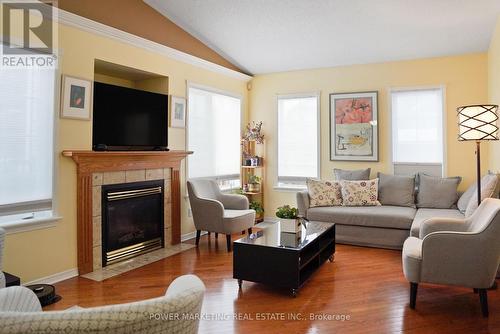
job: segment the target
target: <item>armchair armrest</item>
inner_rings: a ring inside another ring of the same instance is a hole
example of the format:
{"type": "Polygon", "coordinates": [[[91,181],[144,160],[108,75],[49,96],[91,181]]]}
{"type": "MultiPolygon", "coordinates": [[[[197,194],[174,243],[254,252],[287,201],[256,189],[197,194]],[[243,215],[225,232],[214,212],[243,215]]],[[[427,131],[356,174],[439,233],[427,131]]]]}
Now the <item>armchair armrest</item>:
{"type": "Polygon", "coordinates": [[[0,289],[0,312],[38,312],[42,311],[41,305],[37,297],[34,292],[27,288],[22,286],[14,286],[0,289]]]}
{"type": "Polygon", "coordinates": [[[419,235],[420,239],[422,239],[429,234],[434,232],[443,231],[466,232],[468,227],[468,223],[465,219],[447,218],[439,218],[431,218],[424,221],[420,229],[419,235]]]}
{"type": "Polygon", "coordinates": [[[241,210],[245,210],[249,208],[249,202],[247,197],[243,195],[233,194],[219,194],[218,199],[223,205],[225,209],[241,210]]]}
{"type": "Polygon", "coordinates": [[[185,292],[193,292],[198,291],[204,294],[205,286],[201,280],[195,275],[188,274],[190,275],[184,275],[176,278],[170,285],[167,290],[165,294],[166,297],[173,298],[185,292]]]}
{"type": "Polygon", "coordinates": [[[310,204],[309,195],[308,191],[301,191],[297,192],[296,197],[298,209],[299,214],[305,216],[308,208],[309,208],[310,204]]]}
{"type": "Polygon", "coordinates": [[[216,231],[222,221],[224,214],[224,209],[223,205],[220,201],[212,199],[197,197],[195,198],[190,198],[190,202],[194,220],[194,223],[197,230],[216,231]]]}

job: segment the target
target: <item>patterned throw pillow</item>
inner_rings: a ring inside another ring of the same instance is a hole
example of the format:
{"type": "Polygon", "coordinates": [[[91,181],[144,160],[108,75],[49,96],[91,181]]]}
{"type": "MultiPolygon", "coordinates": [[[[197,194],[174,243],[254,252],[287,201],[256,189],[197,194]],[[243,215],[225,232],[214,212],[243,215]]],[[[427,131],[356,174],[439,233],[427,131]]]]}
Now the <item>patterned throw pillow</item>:
{"type": "Polygon", "coordinates": [[[344,180],[340,181],[341,185],[341,189],[343,200],[343,206],[373,206],[380,205],[377,199],[378,195],[378,178],[370,180],[354,181],[350,181],[344,180]]]}
{"type": "Polygon", "coordinates": [[[310,201],[310,207],[329,206],[338,206],[342,205],[342,197],[341,188],[339,182],[335,182],[325,181],[319,180],[307,179],[306,183],[307,185],[310,201]]]}

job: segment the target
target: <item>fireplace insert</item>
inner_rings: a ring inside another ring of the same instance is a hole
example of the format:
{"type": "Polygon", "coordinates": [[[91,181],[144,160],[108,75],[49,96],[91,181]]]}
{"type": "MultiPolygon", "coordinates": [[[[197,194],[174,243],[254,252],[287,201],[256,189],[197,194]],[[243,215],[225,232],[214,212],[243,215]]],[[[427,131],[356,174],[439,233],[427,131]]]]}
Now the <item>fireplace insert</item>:
{"type": "Polygon", "coordinates": [[[150,181],[108,185],[102,186],[102,263],[103,267],[110,264],[128,259],[135,256],[160,248],[164,247],[164,180],[150,181]]]}

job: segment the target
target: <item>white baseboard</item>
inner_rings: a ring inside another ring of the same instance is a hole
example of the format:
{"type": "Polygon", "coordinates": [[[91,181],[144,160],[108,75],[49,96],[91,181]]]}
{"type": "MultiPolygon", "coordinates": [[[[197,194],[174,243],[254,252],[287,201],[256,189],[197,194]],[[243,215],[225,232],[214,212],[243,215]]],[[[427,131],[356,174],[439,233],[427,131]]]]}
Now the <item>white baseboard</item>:
{"type": "MultiPolygon", "coordinates": [[[[195,231],[181,235],[181,242],[188,241],[186,240],[194,239],[196,236],[196,231],[195,231]]],[[[201,235],[204,235],[208,233],[209,232],[203,231],[202,231],[201,235]]]]}
{"type": "Polygon", "coordinates": [[[78,270],[77,268],[73,268],[65,271],[48,276],[44,277],[28,282],[23,283],[23,285],[44,284],[52,284],[68,279],[78,276],[78,270]]]}

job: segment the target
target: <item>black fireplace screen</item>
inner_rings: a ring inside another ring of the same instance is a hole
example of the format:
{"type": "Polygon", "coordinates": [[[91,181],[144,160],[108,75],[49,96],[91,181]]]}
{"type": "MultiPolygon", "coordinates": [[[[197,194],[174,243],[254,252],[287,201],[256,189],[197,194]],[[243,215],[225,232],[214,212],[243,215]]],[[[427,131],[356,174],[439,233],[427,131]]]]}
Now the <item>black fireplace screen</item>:
{"type": "Polygon", "coordinates": [[[138,182],[114,185],[107,185],[102,187],[102,254],[103,266],[122,260],[162,247],[164,242],[164,233],[163,180],[157,181],[138,182]]]}

